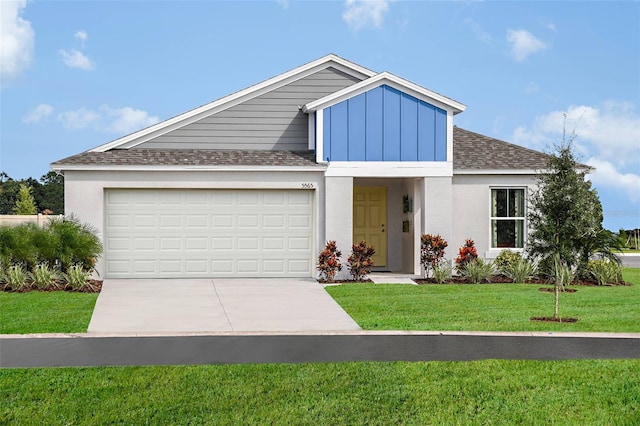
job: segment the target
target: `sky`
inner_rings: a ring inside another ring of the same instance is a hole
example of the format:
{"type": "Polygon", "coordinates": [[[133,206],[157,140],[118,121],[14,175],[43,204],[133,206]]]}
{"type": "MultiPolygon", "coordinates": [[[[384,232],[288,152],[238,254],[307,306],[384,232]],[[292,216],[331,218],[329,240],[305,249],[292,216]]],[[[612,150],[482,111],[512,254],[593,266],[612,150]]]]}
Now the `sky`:
{"type": "Polygon", "coordinates": [[[456,126],[547,153],[564,138],[572,138],[578,159],[596,169],[589,177],[602,199],[606,229],[640,228],[640,1],[538,1],[534,2],[358,0],[326,1],[265,0],[261,1],[0,1],[0,169],[13,178],[40,177],[49,171],[50,163],[94,147],[179,114],[326,55],[330,52],[377,72],[387,71],[468,105],[466,111],[454,117],[456,126]]]}

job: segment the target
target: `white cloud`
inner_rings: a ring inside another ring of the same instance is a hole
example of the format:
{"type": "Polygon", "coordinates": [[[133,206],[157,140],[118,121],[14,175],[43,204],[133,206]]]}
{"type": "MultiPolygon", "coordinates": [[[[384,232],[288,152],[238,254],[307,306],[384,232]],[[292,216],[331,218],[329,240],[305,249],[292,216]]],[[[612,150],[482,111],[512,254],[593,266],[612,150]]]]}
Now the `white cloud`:
{"type": "Polygon", "coordinates": [[[369,26],[377,28],[383,27],[384,15],[388,12],[389,6],[389,0],[346,0],[345,5],[345,9],[342,16],[343,20],[355,31],[356,31],[369,26]]]}
{"type": "Polygon", "coordinates": [[[547,48],[548,46],[540,40],[527,31],[522,29],[518,30],[507,30],[507,41],[512,44],[512,54],[517,61],[520,62],[524,61],[529,55],[547,48]]]}
{"type": "Polygon", "coordinates": [[[100,115],[93,111],[85,108],[81,108],[77,110],[68,111],[58,114],[58,120],[62,122],[65,127],[69,129],[77,130],[85,128],[90,125],[97,123],[100,119],[100,115]]]}
{"type": "Polygon", "coordinates": [[[100,109],[109,117],[109,123],[106,128],[107,131],[123,134],[130,133],[152,125],[159,122],[159,118],[155,116],[150,116],[146,111],[130,108],[132,107],[114,108],[105,105],[100,109]]]}
{"type": "Polygon", "coordinates": [[[536,118],[531,129],[520,127],[514,133],[514,141],[540,148],[543,143],[558,142],[565,127],[568,136],[575,133],[577,143],[592,148],[588,151],[596,151],[599,157],[609,160],[616,161],[621,165],[627,164],[631,160],[640,161],[640,117],[632,104],[625,102],[608,101],[599,106],[572,105],[565,111],[554,111],[536,118]]]}
{"type": "Polygon", "coordinates": [[[284,9],[288,9],[290,4],[289,0],[276,0],[279,5],[284,9]]]}
{"type": "Polygon", "coordinates": [[[590,176],[590,180],[595,184],[612,188],[619,190],[625,194],[631,202],[635,203],[640,202],[640,175],[632,173],[624,173],[619,171],[611,162],[605,161],[592,157],[585,162],[596,169],[590,176]]]}
{"type": "Polygon", "coordinates": [[[63,112],[58,115],[58,119],[67,129],[78,130],[90,127],[96,130],[121,134],[125,134],[133,132],[152,125],[160,121],[158,117],[150,115],[145,111],[129,107],[113,108],[107,105],[102,105],[98,111],[84,108],[63,112]]]}
{"type": "Polygon", "coordinates": [[[2,0],[0,3],[0,79],[4,81],[15,78],[30,65],[34,44],[35,35],[30,22],[22,18],[21,15],[26,6],[26,0],[11,1],[9,0],[2,0]]]}
{"type": "Polygon", "coordinates": [[[47,117],[52,114],[54,108],[50,105],[42,103],[37,106],[27,114],[23,117],[22,121],[25,123],[36,123],[47,117]]]}
{"type": "Polygon", "coordinates": [[[86,31],[82,30],[78,30],[74,35],[74,38],[78,39],[83,47],[85,43],[88,38],[88,35],[86,31]]]}
{"type": "Polygon", "coordinates": [[[640,201],[640,179],[637,172],[640,168],[640,117],[633,104],[626,102],[607,101],[595,106],[581,105],[572,105],[565,111],[555,111],[536,117],[531,127],[521,126],[513,131],[512,142],[538,149],[546,149],[562,141],[563,132],[566,128],[566,138],[574,136],[575,151],[579,156],[578,160],[584,162],[581,158],[588,158],[585,163],[597,168],[590,178],[595,184],[610,187],[626,194],[629,200],[636,202],[640,201]]]}
{"type": "Polygon", "coordinates": [[[64,64],[71,68],[76,68],[84,70],[91,70],[95,69],[95,64],[87,57],[81,52],[74,49],[68,50],[61,49],[59,52],[63,58],[64,64]]]}

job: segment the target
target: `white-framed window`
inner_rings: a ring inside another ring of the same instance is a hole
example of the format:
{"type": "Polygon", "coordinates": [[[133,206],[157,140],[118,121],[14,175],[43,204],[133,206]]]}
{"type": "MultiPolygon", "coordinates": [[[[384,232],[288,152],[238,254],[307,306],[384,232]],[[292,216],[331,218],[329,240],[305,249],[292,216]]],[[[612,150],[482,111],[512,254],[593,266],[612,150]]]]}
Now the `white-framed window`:
{"type": "Polygon", "coordinates": [[[523,248],[525,240],[525,222],[526,218],[525,205],[525,188],[491,188],[491,248],[523,248]]]}

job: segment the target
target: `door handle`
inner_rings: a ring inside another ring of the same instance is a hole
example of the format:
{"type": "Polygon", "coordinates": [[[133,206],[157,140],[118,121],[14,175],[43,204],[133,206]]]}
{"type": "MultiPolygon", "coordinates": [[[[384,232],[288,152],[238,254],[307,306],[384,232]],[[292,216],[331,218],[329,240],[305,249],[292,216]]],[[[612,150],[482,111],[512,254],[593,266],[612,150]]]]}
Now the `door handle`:
{"type": "Polygon", "coordinates": [[[385,233],[383,232],[385,232],[384,226],[386,225],[382,224],[381,226],[382,226],[381,232],[385,233]]]}

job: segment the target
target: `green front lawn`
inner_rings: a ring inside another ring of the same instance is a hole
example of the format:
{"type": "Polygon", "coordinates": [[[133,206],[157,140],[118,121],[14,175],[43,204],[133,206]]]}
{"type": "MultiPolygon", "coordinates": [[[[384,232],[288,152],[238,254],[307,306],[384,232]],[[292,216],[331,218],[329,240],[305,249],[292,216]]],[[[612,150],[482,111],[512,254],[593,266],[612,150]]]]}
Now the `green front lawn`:
{"type": "Polygon", "coordinates": [[[58,291],[54,292],[41,292],[34,291],[25,293],[16,293],[0,292],[0,334],[55,333],[63,333],[86,332],[88,327],[98,294],[94,293],[82,293],[58,291]]]}
{"type": "Polygon", "coordinates": [[[636,285],[609,287],[577,287],[577,293],[561,293],[560,298],[560,316],[579,318],[577,323],[563,323],[533,322],[528,319],[533,316],[553,316],[554,294],[539,292],[540,285],[527,284],[443,285],[396,285],[354,284],[326,287],[328,292],[364,330],[435,330],[516,331],[577,331],[612,332],[640,332],[640,269],[627,268],[624,272],[624,279],[636,285]]]}
{"type": "Polygon", "coordinates": [[[82,424],[91,425],[114,424],[208,424],[224,425],[265,424],[325,425],[460,424],[533,425],[638,424],[640,417],[640,360],[528,361],[506,361],[488,360],[475,362],[423,362],[197,366],[98,368],[69,368],[0,370],[0,424],[82,424]]]}

